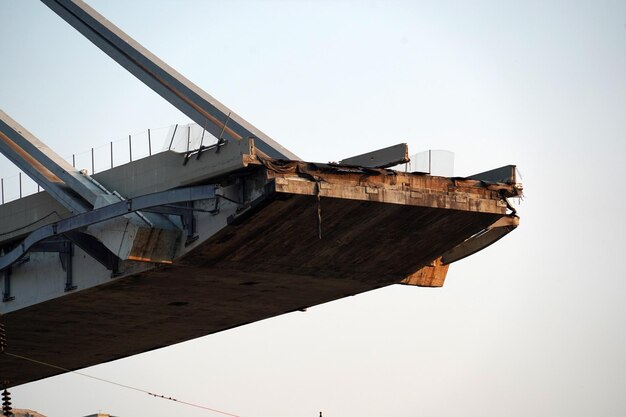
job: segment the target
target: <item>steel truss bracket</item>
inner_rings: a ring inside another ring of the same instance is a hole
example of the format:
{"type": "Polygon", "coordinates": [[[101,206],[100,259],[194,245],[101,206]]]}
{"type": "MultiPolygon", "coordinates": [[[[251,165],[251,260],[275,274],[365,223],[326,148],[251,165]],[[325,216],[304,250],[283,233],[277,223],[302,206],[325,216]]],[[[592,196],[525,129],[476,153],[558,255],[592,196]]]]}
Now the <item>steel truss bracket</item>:
{"type": "Polygon", "coordinates": [[[154,213],[179,216],[181,219],[183,228],[186,233],[186,239],[185,244],[186,246],[198,239],[196,219],[193,211],[199,211],[208,212],[212,214],[216,214],[215,210],[205,210],[195,209],[193,206],[193,202],[189,201],[190,202],[183,202],[176,205],[167,205],[150,208],[143,211],[149,213],[154,213]]]}
{"type": "Polygon", "coordinates": [[[46,252],[69,253],[72,251],[71,245],[71,241],[65,238],[61,237],[56,237],[48,240],[41,241],[31,247],[30,252],[46,252]]]}
{"type": "Polygon", "coordinates": [[[50,239],[39,242],[31,247],[30,252],[54,252],[59,253],[59,256],[62,268],[66,273],[65,292],[71,291],[77,288],[73,282],[73,267],[72,260],[74,253],[72,241],[66,237],[62,236],[57,236],[50,239]]]}
{"type": "MultiPolygon", "coordinates": [[[[73,232],[94,224],[126,215],[133,212],[144,210],[154,207],[199,200],[216,198],[216,191],[217,185],[211,184],[174,189],[141,196],[118,202],[84,213],[79,214],[39,228],[26,237],[18,246],[0,258],[0,270],[3,270],[13,264],[25,255],[37,243],[57,235],[76,236],[73,232]]],[[[93,241],[84,244],[91,256],[98,256],[100,262],[106,265],[106,261],[102,255],[102,251],[92,250],[98,240],[93,237],[93,241]]],[[[80,242],[73,242],[84,249],[80,242]]],[[[113,265],[109,265],[115,273],[113,265]]]]}
{"type": "Polygon", "coordinates": [[[96,238],[88,234],[77,231],[67,231],[64,235],[75,244],[95,260],[106,268],[111,271],[111,276],[114,277],[119,275],[119,258],[112,253],[109,249],[96,238]]]}

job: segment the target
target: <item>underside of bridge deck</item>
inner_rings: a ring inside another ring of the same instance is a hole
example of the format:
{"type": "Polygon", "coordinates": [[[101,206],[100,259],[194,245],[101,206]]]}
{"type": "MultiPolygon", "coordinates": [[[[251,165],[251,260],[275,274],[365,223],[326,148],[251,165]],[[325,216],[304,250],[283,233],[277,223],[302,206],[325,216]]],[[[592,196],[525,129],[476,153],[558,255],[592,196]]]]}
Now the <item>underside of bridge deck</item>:
{"type": "MultiPolygon", "coordinates": [[[[260,167],[257,174],[267,179],[273,188],[260,204],[229,219],[229,224],[170,265],[163,265],[11,312],[3,316],[8,338],[7,351],[69,369],[76,369],[125,357],[333,300],[397,283],[507,215],[500,193],[477,181],[449,179],[381,170],[367,171],[333,167],[320,167],[295,162],[278,166],[260,167]]],[[[1,354],[2,376],[15,386],[63,372],[1,354]]]]}

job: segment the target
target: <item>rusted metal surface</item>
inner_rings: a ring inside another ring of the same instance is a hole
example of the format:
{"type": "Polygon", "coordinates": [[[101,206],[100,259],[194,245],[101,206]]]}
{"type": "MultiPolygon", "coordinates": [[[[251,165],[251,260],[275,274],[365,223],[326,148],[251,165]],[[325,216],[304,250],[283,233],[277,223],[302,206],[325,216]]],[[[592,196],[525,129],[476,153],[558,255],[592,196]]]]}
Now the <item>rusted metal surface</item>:
{"type": "MultiPolygon", "coordinates": [[[[9,150],[18,157],[22,159],[30,166],[34,167],[44,178],[50,182],[59,183],[63,183],[63,181],[56,175],[46,168],[40,163],[31,155],[29,154],[20,147],[4,133],[0,131],[0,139],[9,150]]],[[[2,152],[6,156],[8,152],[2,152]]],[[[15,159],[10,159],[13,161],[15,159]]]]}

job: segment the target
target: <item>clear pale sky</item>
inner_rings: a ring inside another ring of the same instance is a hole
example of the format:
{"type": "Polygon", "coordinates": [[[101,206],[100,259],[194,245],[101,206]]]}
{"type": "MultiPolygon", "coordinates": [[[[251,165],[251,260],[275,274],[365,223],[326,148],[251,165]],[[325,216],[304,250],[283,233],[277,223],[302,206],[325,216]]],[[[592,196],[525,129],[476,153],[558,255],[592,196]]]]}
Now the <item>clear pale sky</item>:
{"type": "MultiPolygon", "coordinates": [[[[527,194],[519,207],[522,226],[495,245],[452,266],[443,289],[394,286],[85,370],[86,373],[249,417],[317,416],[321,409],[326,417],[501,416],[626,416],[626,261],[624,240],[626,200],[621,186],[626,177],[626,8],[624,1],[433,2],[321,1],[132,1],[88,0],[89,4],[177,70],[305,160],[334,160],[405,141],[414,153],[431,148],[455,151],[455,175],[467,175],[508,164],[518,164],[527,194]]],[[[64,157],[144,130],[189,120],[119,66],[45,6],[34,0],[1,0],[0,5],[0,107],[64,157]]],[[[13,406],[34,409],[50,417],[79,417],[100,411],[119,416],[218,415],[72,375],[65,375],[13,388],[13,406]]],[[[18,170],[2,159],[0,176],[13,176],[18,170]]]]}

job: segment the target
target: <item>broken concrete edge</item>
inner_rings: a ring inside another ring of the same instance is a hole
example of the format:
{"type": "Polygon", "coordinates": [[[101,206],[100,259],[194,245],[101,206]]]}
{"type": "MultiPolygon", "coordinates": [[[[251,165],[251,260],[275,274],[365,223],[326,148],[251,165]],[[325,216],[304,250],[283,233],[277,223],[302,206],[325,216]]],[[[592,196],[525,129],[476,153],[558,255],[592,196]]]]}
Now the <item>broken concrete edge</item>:
{"type": "MultiPolygon", "coordinates": [[[[506,198],[510,196],[518,196],[522,193],[516,184],[489,184],[479,180],[472,180],[406,173],[380,168],[358,167],[271,159],[259,152],[254,152],[254,146],[251,142],[250,147],[251,154],[244,161],[245,170],[239,172],[248,171],[256,165],[263,165],[266,169],[266,179],[275,185],[274,192],[310,195],[318,195],[322,197],[343,198],[397,204],[406,204],[429,207],[471,211],[488,212],[505,215],[507,208],[512,209],[506,198]]],[[[444,263],[449,263],[475,252],[489,245],[503,236],[502,230],[490,233],[488,237],[476,238],[462,249],[443,259],[455,259],[444,263]],[[470,253],[463,255],[466,250],[470,253]]],[[[133,256],[134,261],[153,261],[155,257],[133,256]]],[[[173,254],[168,260],[174,260],[173,254]]]]}
{"type": "MultiPolygon", "coordinates": [[[[400,284],[424,287],[443,287],[450,264],[488,247],[516,228],[519,223],[519,219],[514,211],[508,214],[501,207],[511,208],[506,198],[522,196],[522,187],[516,183],[491,183],[478,179],[436,177],[428,175],[419,175],[421,188],[414,188],[416,183],[402,181],[415,175],[390,170],[365,167],[344,166],[337,164],[317,164],[295,161],[260,160],[262,164],[268,168],[270,177],[274,177],[277,191],[299,194],[312,194],[316,190],[323,196],[345,198],[366,199],[365,195],[384,195],[388,197],[393,193],[386,189],[379,194],[379,189],[384,180],[378,181],[364,180],[364,176],[374,174],[382,178],[393,176],[392,184],[399,188],[409,187],[413,193],[423,199],[425,190],[429,190],[426,194],[434,197],[430,205],[440,208],[442,195],[434,195],[430,192],[435,188],[443,194],[458,193],[460,189],[482,189],[495,192],[503,202],[496,210],[504,216],[487,228],[441,256],[399,282],[400,284]],[[351,183],[351,192],[356,184],[364,190],[357,196],[353,192],[345,194],[340,190],[332,190],[335,176],[342,176],[342,182],[351,175],[357,177],[351,183]],[[300,181],[295,181],[289,176],[297,176],[300,181]],[[290,180],[298,185],[290,185],[290,180]]],[[[458,201],[444,203],[445,208],[471,210],[471,203],[464,207],[457,205],[458,201]]],[[[408,203],[405,201],[394,201],[392,196],[378,200],[387,203],[408,203]]]]}
{"type": "Polygon", "coordinates": [[[440,257],[432,261],[430,265],[425,266],[414,273],[406,277],[398,284],[422,287],[431,287],[438,288],[443,287],[448,270],[450,264],[442,264],[440,257]]]}
{"type": "MultiPolygon", "coordinates": [[[[233,168],[240,172],[253,169],[259,165],[264,165],[271,170],[278,171],[294,169],[293,164],[300,164],[304,169],[297,168],[305,173],[311,169],[340,174],[344,173],[363,174],[396,175],[400,172],[389,169],[348,166],[342,165],[271,159],[254,146],[254,142],[251,138],[248,143],[242,145],[240,150],[238,146],[226,146],[228,153],[234,150],[239,156],[239,162],[220,169],[213,170],[209,176],[204,168],[204,178],[199,177],[194,171],[189,181],[178,184],[180,186],[195,184],[212,180],[216,181],[233,173],[233,168]]],[[[24,237],[33,230],[40,227],[71,215],[66,209],[57,203],[45,193],[38,193],[0,205],[0,216],[4,219],[11,219],[13,224],[0,228],[0,240],[6,242],[24,237]],[[14,221],[21,217],[29,224],[20,224],[14,221]],[[32,208],[36,208],[40,214],[33,213],[26,215],[32,208]],[[56,216],[50,217],[50,207],[56,216]],[[39,218],[36,222],[30,222],[33,217],[39,218]]],[[[113,182],[114,176],[128,177],[129,167],[139,164],[143,166],[152,166],[151,160],[167,159],[174,156],[175,152],[166,152],[147,157],[94,175],[99,181],[108,184],[109,188],[115,189],[119,188],[113,182]]],[[[520,184],[491,183],[480,180],[461,177],[453,177],[448,179],[453,181],[453,186],[466,187],[485,187],[491,190],[502,192],[504,197],[521,197],[523,189],[520,184]]],[[[129,190],[119,190],[127,199],[150,192],[161,191],[156,189],[136,191],[129,190]]],[[[179,160],[179,165],[183,168],[183,162],[187,156],[179,153],[175,159],[179,160]]],[[[207,156],[212,164],[217,154],[213,151],[209,151],[207,156]]],[[[432,176],[421,173],[409,173],[413,175],[434,178],[446,178],[432,176]]],[[[183,171],[195,170],[190,167],[183,171]]],[[[125,181],[124,186],[128,187],[129,183],[125,181]]]]}
{"type": "Polygon", "coordinates": [[[268,177],[276,182],[277,192],[311,195],[317,195],[317,188],[321,197],[344,198],[400,204],[407,204],[427,207],[486,212],[506,215],[508,210],[514,211],[506,199],[512,196],[520,196],[521,191],[512,184],[489,184],[476,180],[467,180],[407,173],[384,169],[360,167],[351,167],[295,161],[273,160],[259,159],[267,169],[268,177]]]}
{"type": "Polygon", "coordinates": [[[290,173],[295,174],[299,174],[304,177],[311,177],[320,173],[345,174],[355,174],[378,175],[386,176],[390,175],[397,176],[411,176],[434,179],[432,181],[445,180],[449,182],[450,191],[455,191],[454,188],[483,188],[501,193],[504,198],[523,197],[523,188],[522,184],[514,182],[495,182],[485,181],[481,179],[466,177],[448,177],[436,176],[418,172],[404,172],[385,168],[337,164],[333,163],[322,163],[275,159],[267,158],[257,150],[257,155],[251,155],[245,160],[248,165],[261,164],[273,172],[284,174],[290,173]]]}

